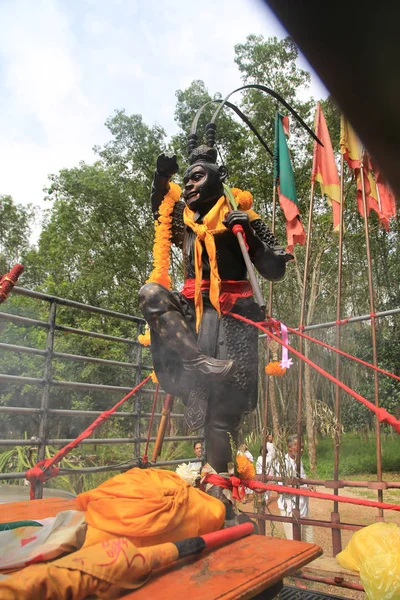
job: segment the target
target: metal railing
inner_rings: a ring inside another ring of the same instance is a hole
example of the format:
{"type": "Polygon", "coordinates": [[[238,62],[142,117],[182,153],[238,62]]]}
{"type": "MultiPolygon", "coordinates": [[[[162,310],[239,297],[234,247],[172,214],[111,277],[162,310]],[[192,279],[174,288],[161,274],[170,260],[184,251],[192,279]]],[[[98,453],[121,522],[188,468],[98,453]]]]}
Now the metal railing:
{"type": "MultiPolygon", "coordinates": [[[[47,321],[33,319],[0,311],[0,321],[12,322],[28,327],[41,327],[47,329],[46,350],[0,342],[0,349],[16,352],[36,355],[44,357],[43,378],[0,374],[0,381],[37,386],[42,389],[40,408],[31,408],[12,406],[0,406],[0,414],[31,414],[40,417],[38,436],[31,439],[0,439],[0,446],[33,445],[38,446],[38,460],[44,459],[47,445],[57,446],[69,443],[72,439],[49,438],[49,418],[54,415],[77,417],[97,417],[102,411],[51,408],[52,390],[59,388],[81,390],[125,393],[131,391],[131,387],[71,381],[61,381],[52,377],[53,359],[77,361],[124,368],[133,371],[132,387],[143,379],[143,372],[148,373],[153,367],[143,364],[142,348],[136,340],[73,328],[57,322],[57,306],[64,306],[74,309],[92,312],[111,318],[123,319],[134,323],[136,327],[136,338],[144,326],[144,320],[136,317],[16,287],[14,293],[49,303],[48,317],[47,321]],[[88,356],[55,351],[55,335],[58,331],[105,340],[127,345],[133,350],[133,362],[111,360],[88,356]]],[[[248,514],[258,520],[261,531],[265,532],[265,521],[291,522],[298,534],[301,525],[311,525],[315,527],[328,528],[332,530],[332,544],[334,556],[341,547],[340,532],[344,530],[355,531],[365,526],[359,523],[348,523],[341,520],[339,511],[331,511],[329,520],[309,518],[302,518],[293,511],[294,517],[287,517],[270,513],[264,510],[248,514]]],[[[142,411],[142,402],[143,396],[153,395],[154,389],[143,389],[135,397],[133,410],[129,412],[115,412],[110,418],[124,418],[133,422],[134,432],[133,436],[128,438],[100,438],[83,440],[82,444],[134,444],[133,457],[140,457],[140,443],[147,441],[141,430],[141,419],[150,417],[150,413],[142,411]]],[[[325,480],[307,479],[308,484],[317,485],[329,490],[351,487],[363,488],[368,490],[400,489],[400,483],[385,481],[353,481],[341,479],[325,480]]],[[[124,464],[107,466],[84,467],[79,469],[61,468],[60,475],[71,475],[75,473],[89,473],[124,470],[124,464]]],[[[354,589],[363,589],[360,584],[336,580],[331,582],[329,578],[319,578],[302,571],[299,575],[307,579],[354,589]]],[[[25,473],[0,473],[0,480],[16,480],[25,478],[25,473]]],[[[165,443],[197,439],[192,436],[172,436],[165,438],[165,443]]],[[[335,326],[337,322],[328,322],[305,327],[305,329],[317,329],[335,326]]],[[[375,314],[377,318],[400,314],[400,308],[375,314]]],[[[370,314],[347,319],[346,323],[369,320],[370,314]]],[[[160,461],[159,466],[178,465],[182,460],[160,461]]],[[[177,419],[184,417],[179,412],[170,416],[177,419]]],[[[37,497],[41,497],[42,489],[41,484],[37,491],[37,497]]],[[[383,518],[380,513],[376,517],[377,522],[383,518]]],[[[156,413],[155,417],[161,417],[161,413],[156,413]]],[[[259,477],[267,481],[270,477],[259,477]]],[[[333,494],[331,502],[336,502],[333,494]]],[[[280,478],[274,477],[274,482],[280,478]]]]}
{"type": "MultiPolygon", "coordinates": [[[[321,528],[330,529],[332,534],[332,553],[335,557],[342,549],[342,531],[357,531],[366,526],[360,523],[350,523],[342,521],[338,503],[335,499],[341,488],[357,488],[370,492],[375,491],[378,495],[377,501],[383,502],[383,490],[395,490],[400,488],[400,482],[384,481],[377,476],[377,480],[371,481],[351,481],[337,477],[331,480],[313,479],[309,478],[305,480],[297,479],[297,485],[303,484],[324,487],[322,491],[331,490],[332,494],[333,510],[327,520],[312,518],[301,518],[299,509],[292,510],[292,517],[273,514],[262,505],[258,512],[249,513],[251,517],[257,518],[260,532],[265,533],[265,521],[285,523],[291,523],[293,527],[293,539],[301,539],[301,526],[305,525],[321,528]]],[[[304,579],[339,587],[363,591],[363,587],[360,583],[348,581],[343,577],[323,577],[307,572],[307,566],[296,574],[304,579]]],[[[343,319],[339,322],[331,321],[304,326],[302,330],[307,332],[371,321],[372,315],[366,314],[343,319]]],[[[375,426],[375,434],[377,449],[377,473],[382,473],[382,457],[380,435],[380,423],[375,426]]],[[[372,316],[376,319],[400,315],[400,307],[389,310],[377,312],[372,316]]],[[[378,522],[385,520],[385,508],[371,508],[371,520],[378,522]],[[373,511],[375,511],[375,518],[372,517],[373,511]]],[[[266,483],[271,482],[285,481],[278,477],[257,476],[258,479],[266,483]]],[[[334,450],[337,455],[337,465],[339,469],[339,444],[334,450]]],[[[267,334],[262,334],[258,337],[262,339],[268,338],[267,334]]]]}
{"type": "MultiPolygon", "coordinates": [[[[40,407],[0,406],[0,414],[27,415],[34,415],[40,419],[37,434],[27,439],[0,439],[0,446],[37,446],[37,461],[45,460],[47,446],[60,446],[71,442],[75,438],[67,439],[55,438],[50,430],[49,423],[50,416],[90,417],[94,420],[103,411],[52,408],[52,391],[58,388],[78,390],[96,391],[113,393],[118,392],[123,396],[142,381],[145,376],[152,370],[152,366],[143,364],[142,357],[142,346],[137,342],[137,337],[143,330],[145,321],[141,318],[14,286],[14,294],[31,298],[48,304],[48,317],[46,321],[7,312],[0,312],[0,322],[13,323],[29,328],[38,327],[47,330],[45,349],[0,342],[0,350],[40,356],[44,358],[43,374],[41,378],[0,373],[0,382],[35,386],[41,389],[40,407]],[[55,359],[65,361],[75,361],[122,368],[128,370],[127,385],[112,385],[53,379],[53,365],[55,359]],[[128,346],[133,357],[132,362],[120,361],[55,351],[56,332],[71,333],[128,346]],[[57,309],[60,306],[101,315],[108,319],[113,318],[131,322],[135,327],[135,334],[133,339],[67,326],[57,321],[57,309]],[[128,387],[131,379],[132,386],[128,387]]],[[[125,438],[98,438],[82,440],[81,444],[133,444],[133,458],[140,458],[140,444],[148,440],[141,430],[141,419],[150,417],[150,413],[142,411],[142,397],[152,396],[155,390],[151,388],[142,388],[133,398],[133,409],[129,412],[119,411],[112,414],[111,418],[128,419],[133,429],[133,436],[125,438]]],[[[114,465],[82,468],[78,470],[61,468],[60,475],[69,475],[78,473],[90,473],[116,470],[114,465]]],[[[0,473],[0,480],[16,480],[25,478],[24,472],[0,473]]],[[[165,438],[165,443],[198,439],[193,436],[171,436],[165,438]]],[[[42,497],[43,485],[39,482],[35,489],[35,497],[42,497]]],[[[175,464],[182,461],[165,461],[156,464],[163,465],[175,464]]],[[[184,414],[172,413],[171,418],[181,419],[184,414]]],[[[162,413],[155,413],[155,418],[160,418],[162,413]]],[[[156,441],[153,436],[149,441],[156,441]]]]}

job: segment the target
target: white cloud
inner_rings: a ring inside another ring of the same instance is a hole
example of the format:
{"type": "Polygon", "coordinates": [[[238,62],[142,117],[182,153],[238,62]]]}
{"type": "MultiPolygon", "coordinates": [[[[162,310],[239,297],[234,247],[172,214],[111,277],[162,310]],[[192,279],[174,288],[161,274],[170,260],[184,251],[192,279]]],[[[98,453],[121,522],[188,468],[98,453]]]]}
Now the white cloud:
{"type": "MultiPolygon", "coordinates": [[[[244,41],[249,33],[283,37],[284,31],[273,16],[255,0],[222,0],[206,6],[186,0],[170,0],[164,3],[154,0],[109,1],[104,0],[2,0],[0,7],[2,34],[0,38],[0,160],[1,167],[0,193],[10,193],[17,202],[40,204],[48,174],[77,164],[81,160],[93,161],[92,145],[104,143],[108,136],[104,121],[117,108],[124,108],[130,113],[140,113],[148,124],[159,123],[171,134],[176,130],[173,115],[176,101],[175,91],[186,87],[195,79],[203,79],[211,94],[218,91],[224,94],[241,84],[240,75],[234,63],[234,44],[244,41]]],[[[318,96],[322,88],[315,88],[318,96]]]]}

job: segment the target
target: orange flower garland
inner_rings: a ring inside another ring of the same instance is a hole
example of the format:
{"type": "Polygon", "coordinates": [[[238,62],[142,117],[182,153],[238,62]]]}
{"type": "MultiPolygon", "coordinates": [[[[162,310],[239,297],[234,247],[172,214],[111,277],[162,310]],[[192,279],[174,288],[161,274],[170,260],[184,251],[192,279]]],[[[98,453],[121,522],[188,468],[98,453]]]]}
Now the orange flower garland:
{"type": "Polygon", "coordinates": [[[265,371],[267,375],[274,376],[283,376],[286,372],[286,368],[282,368],[279,361],[270,361],[265,367],[265,371]]]}
{"type": "MultiPolygon", "coordinates": [[[[179,199],[181,195],[181,190],[180,186],[170,181],[170,187],[169,191],[164,198],[159,208],[159,216],[155,224],[155,235],[153,247],[153,269],[146,283],[151,282],[159,283],[168,289],[171,289],[171,281],[169,273],[170,262],[172,214],[175,204],[179,199]]],[[[148,346],[151,344],[150,333],[150,329],[146,323],[145,333],[138,336],[138,342],[144,346],[148,346]]]]}
{"type": "Polygon", "coordinates": [[[250,479],[250,480],[255,478],[255,469],[253,464],[245,455],[239,454],[236,457],[236,462],[237,472],[240,479],[250,479]]]}
{"type": "Polygon", "coordinates": [[[246,211],[251,209],[253,205],[253,198],[252,194],[248,191],[243,191],[238,188],[232,188],[231,190],[240,210],[246,211]]]}
{"type": "Polygon", "coordinates": [[[145,333],[143,334],[138,335],[138,342],[142,345],[146,347],[150,345],[151,343],[150,334],[150,330],[146,322],[145,329],[145,333]]]}
{"type": "Polygon", "coordinates": [[[159,209],[159,217],[155,224],[155,236],[153,248],[153,263],[154,267],[147,282],[156,282],[170,290],[171,287],[171,281],[169,273],[170,261],[171,238],[172,218],[172,214],[175,204],[179,199],[181,195],[181,190],[180,186],[170,181],[170,187],[169,191],[164,198],[159,209]]]}

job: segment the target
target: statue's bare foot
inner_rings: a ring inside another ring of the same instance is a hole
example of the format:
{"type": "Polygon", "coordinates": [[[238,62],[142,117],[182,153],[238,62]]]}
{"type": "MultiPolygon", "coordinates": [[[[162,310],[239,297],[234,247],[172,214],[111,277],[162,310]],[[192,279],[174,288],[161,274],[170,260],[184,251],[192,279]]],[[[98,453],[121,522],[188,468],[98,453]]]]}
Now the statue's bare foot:
{"type": "Polygon", "coordinates": [[[183,365],[186,371],[200,372],[218,379],[224,379],[232,370],[234,363],[232,359],[223,360],[204,355],[201,355],[195,359],[189,360],[183,360],[183,365]]]}

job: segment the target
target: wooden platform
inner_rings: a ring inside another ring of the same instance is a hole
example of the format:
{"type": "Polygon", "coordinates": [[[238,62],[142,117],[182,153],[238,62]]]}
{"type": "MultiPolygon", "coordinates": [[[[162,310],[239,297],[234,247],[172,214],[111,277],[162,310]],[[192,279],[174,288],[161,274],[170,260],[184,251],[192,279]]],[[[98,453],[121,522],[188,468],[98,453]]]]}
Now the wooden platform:
{"type": "Polygon", "coordinates": [[[124,597],[130,600],[145,600],[159,598],[171,599],[186,598],[190,600],[245,600],[258,597],[265,599],[274,597],[281,587],[282,579],[322,554],[321,548],[315,545],[275,538],[253,535],[189,561],[181,561],[164,570],[160,570],[157,577],[153,577],[144,587],[124,597]]]}
{"type": "MultiPolygon", "coordinates": [[[[295,572],[322,554],[322,549],[318,545],[275,538],[252,535],[229,545],[203,554],[198,558],[190,558],[179,561],[168,568],[157,571],[143,587],[125,596],[125,600],[171,599],[180,598],[190,600],[244,600],[255,598],[266,600],[272,599],[281,588],[283,578],[295,572]]],[[[3,506],[0,515],[0,523],[28,519],[38,519],[56,515],[59,511],[76,509],[75,500],[49,499],[11,503],[3,506]]]]}

